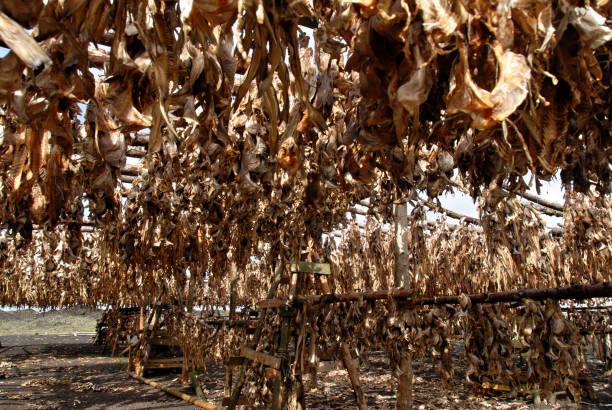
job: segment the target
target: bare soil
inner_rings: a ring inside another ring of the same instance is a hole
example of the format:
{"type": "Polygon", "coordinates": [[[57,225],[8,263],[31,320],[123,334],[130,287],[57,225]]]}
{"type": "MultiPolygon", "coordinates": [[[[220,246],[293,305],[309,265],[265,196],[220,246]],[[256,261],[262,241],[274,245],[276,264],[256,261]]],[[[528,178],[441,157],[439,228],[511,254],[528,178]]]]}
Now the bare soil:
{"type": "MultiPolygon", "coordinates": [[[[0,409],[38,408],[43,409],[73,408],[90,409],[115,408],[138,409],[190,409],[195,407],[129,377],[125,370],[127,359],[104,356],[101,347],[91,344],[91,336],[63,335],[42,335],[3,336],[0,351],[0,409]]],[[[451,391],[445,388],[433,363],[429,361],[413,363],[415,377],[414,386],[415,407],[431,409],[493,408],[498,409],[533,408],[533,402],[526,396],[513,397],[506,393],[491,391],[475,393],[471,384],[465,382],[461,346],[455,349],[455,376],[451,391]]],[[[357,408],[346,371],[331,361],[321,367],[316,388],[306,379],[306,399],[309,409],[334,409],[357,408]]],[[[386,356],[381,352],[373,352],[361,366],[361,378],[369,407],[375,409],[393,409],[395,400],[395,382],[386,356]]],[[[545,406],[545,408],[573,407],[586,408],[612,408],[612,386],[601,362],[591,359],[591,372],[595,397],[577,405],[565,402],[562,395],[558,404],[545,406]]],[[[211,363],[206,372],[198,376],[207,399],[220,404],[223,394],[224,368],[211,363]]],[[[144,377],[193,395],[191,386],[181,386],[178,372],[150,371],[144,377]]]]}

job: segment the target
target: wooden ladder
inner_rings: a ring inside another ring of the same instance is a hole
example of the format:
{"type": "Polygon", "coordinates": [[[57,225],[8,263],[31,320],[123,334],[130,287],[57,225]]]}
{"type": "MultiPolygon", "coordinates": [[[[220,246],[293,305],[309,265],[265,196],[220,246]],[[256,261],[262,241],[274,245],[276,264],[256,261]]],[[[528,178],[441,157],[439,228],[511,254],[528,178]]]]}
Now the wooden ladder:
{"type": "MultiPolygon", "coordinates": [[[[304,389],[302,378],[302,372],[296,372],[291,367],[291,359],[288,349],[291,337],[290,333],[291,325],[295,323],[295,305],[280,306],[281,322],[280,341],[276,356],[256,351],[264,321],[269,309],[260,312],[259,323],[250,347],[242,346],[240,357],[233,357],[228,361],[226,371],[226,394],[231,391],[231,395],[226,397],[222,404],[233,410],[238,404],[251,404],[240,400],[240,392],[244,383],[244,373],[250,361],[262,363],[265,367],[265,377],[274,379],[273,395],[271,408],[275,410],[286,409],[290,394],[299,408],[305,409],[304,389]],[[232,389],[231,367],[241,365],[240,375],[236,386],[232,389]]],[[[330,264],[301,261],[290,265],[289,298],[293,299],[301,294],[301,274],[311,274],[316,275],[323,293],[330,293],[327,277],[331,274],[330,264]]],[[[359,409],[366,409],[365,400],[360,386],[358,369],[347,345],[343,344],[341,351],[342,361],[347,370],[355,394],[359,409]]],[[[274,298],[278,286],[281,282],[282,267],[277,267],[277,272],[272,286],[268,294],[268,299],[274,298]]],[[[295,343],[297,351],[299,334],[297,334],[295,343]]]]}

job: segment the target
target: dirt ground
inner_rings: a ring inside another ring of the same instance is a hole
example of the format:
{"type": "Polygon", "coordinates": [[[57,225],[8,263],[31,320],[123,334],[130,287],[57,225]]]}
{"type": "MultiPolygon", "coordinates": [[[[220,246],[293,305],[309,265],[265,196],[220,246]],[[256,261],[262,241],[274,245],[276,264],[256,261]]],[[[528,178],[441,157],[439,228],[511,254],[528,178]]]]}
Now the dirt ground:
{"type": "Polygon", "coordinates": [[[195,408],[180,400],[131,378],[125,373],[126,363],[125,359],[109,357],[102,355],[101,347],[91,344],[91,335],[77,336],[71,335],[21,336],[5,336],[1,338],[3,346],[0,350],[0,409],[20,409],[27,408],[50,409],[80,408],[85,409],[111,409],[115,408],[130,409],[188,409],[195,408]]]}
{"type": "MultiPolygon", "coordinates": [[[[43,409],[70,408],[93,409],[121,408],[130,409],[189,409],[195,407],[129,377],[125,371],[127,359],[109,357],[102,354],[102,347],[91,344],[91,335],[39,335],[3,336],[0,351],[0,409],[38,408],[43,409]]],[[[513,398],[506,394],[491,391],[475,396],[471,385],[465,382],[460,357],[461,351],[457,348],[455,354],[456,371],[453,390],[446,390],[431,363],[413,363],[415,377],[414,386],[415,407],[431,409],[446,408],[460,409],[469,408],[492,409],[513,408],[533,408],[533,404],[526,396],[513,398]]],[[[330,363],[322,371],[316,388],[310,388],[305,397],[309,409],[335,409],[356,408],[346,371],[330,363]]],[[[384,354],[374,352],[361,367],[361,378],[369,408],[392,409],[395,401],[395,381],[391,375],[389,364],[384,354]]],[[[596,397],[577,406],[566,403],[546,407],[612,408],[612,390],[610,376],[605,376],[602,363],[591,359],[591,367],[596,397]]],[[[222,398],[224,369],[220,366],[209,364],[206,374],[200,374],[199,378],[206,397],[214,403],[220,403],[222,398]]],[[[147,372],[146,377],[193,395],[191,386],[180,386],[178,372],[147,372]]]]}

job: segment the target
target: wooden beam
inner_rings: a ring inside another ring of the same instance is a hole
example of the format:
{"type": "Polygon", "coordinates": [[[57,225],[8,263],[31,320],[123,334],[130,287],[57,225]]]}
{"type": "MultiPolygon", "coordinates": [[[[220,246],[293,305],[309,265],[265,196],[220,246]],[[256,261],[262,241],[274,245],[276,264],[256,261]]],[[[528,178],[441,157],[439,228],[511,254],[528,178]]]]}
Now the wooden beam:
{"type": "Polygon", "coordinates": [[[222,408],[213,404],[206,402],[194,397],[180,392],[176,390],[159,384],[155,382],[144,378],[132,372],[127,372],[131,377],[149,385],[165,392],[188,402],[202,408],[212,410],[221,410],[222,408]]]}
{"type": "Polygon", "coordinates": [[[264,365],[278,370],[281,366],[281,359],[265,353],[256,351],[256,350],[243,346],[241,349],[241,356],[247,359],[257,362],[263,363],[264,365]]]}
{"type": "Polygon", "coordinates": [[[164,364],[171,363],[182,363],[182,357],[173,357],[171,358],[153,358],[148,360],[149,365],[150,364],[159,364],[166,363],[164,364]]]}
{"type": "Polygon", "coordinates": [[[88,58],[89,66],[97,68],[103,68],[104,64],[108,63],[110,61],[110,57],[108,53],[100,48],[96,48],[93,44],[89,44],[87,52],[88,52],[88,58]]]}
{"type": "Polygon", "coordinates": [[[199,324],[203,326],[222,326],[224,325],[230,327],[255,327],[257,324],[257,319],[236,319],[232,320],[226,319],[202,319],[192,315],[187,312],[180,312],[181,315],[194,321],[199,324]]]}
{"type": "Polygon", "coordinates": [[[536,203],[530,203],[530,205],[534,207],[538,212],[549,216],[558,217],[564,217],[564,212],[556,210],[555,209],[543,206],[536,203]]]}
{"type": "Polygon", "coordinates": [[[139,176],[142,172],[143,168],[142,165],[138,164],[125,164],[121,169],[121,175],[124,176],[139,176]]]}
{"type": "Polygon", "coordinates": [[[135,134],[132,139],[131,145],[137,146],[141,146],[148,147],[149,135],[145,134],[135,134]]]}
{"type": "Polygon", "coordinates": [[[126,156],[128,157],[139,158],[137,159],[144,158],[146,155],[146,150],[144,149],[140,149],[137,147],[128,147],[127,151],[126,152],[126,156]]]}
{"type": "Polygon", "coordinates": [[[184,367],[182,363],[167,363],[151,364],[148,362],[143,366],[143,370],[158,369],[169,369],[180,368],[184,367]]]}
{"type": "MultiPolygon", "coordinates": [[[[413,306],[459,304],[460,296],[441,296],[414,298],[412,290],[394,289],[338,294],[330,294],[306,296],[297,296],[294,300],[282,299],[271,299],[258,302],[257,306],[261,308],[278,308],[284,306],[288,306],[292,303],[327,304],[342,302],[348,302],[360,300],[385,300],[391,298],[401,301],[403,306],[413,306]]],[[[496,303],[517,302],[522,299],[541,300],[549,299],[556,300],[570,299],[579,300],[608,297],[612,297],[612,282],[601,282],[603,283],[556,288],[530,289],[489,293],[481,293],[468,295],[472,304],[483,303],[496,303]]]]}
{"type": "Polygon", "coordinates": [[[368,214],[368,212],[352,207],[348,209],[348,212],[365,216],[369,215],[368,214]]]}
{"type": "Polygon", "coordinates": [[[528,200],[535,203],[563,213],[564,211],[564,205],[560,204],[547,200],[527,192],[519,192],[509,191],[509,192],[528,200]]]}
{"type": "Polygon", "coordinates": [[[438,205],[431,201],[421,199],[421,202],[427,206],[432,210],[436,212],[442,213],[452,218],[464,221],[473,224],[480,225],[480,220],[451,210],[446,209],[438,205]]]}
{"type": "Polygon", "coordinates": [[[297,263],[292,263],[290,267],[291,272],[306,273],[311,273],[323,275],[330,275],[331,271],[330,264],[326,263],[320,263],[301,261],[297,263]]]}
{"type": "Polygon", "coordinates": [[[120,181],[124,183],[133,183],[133,181],[137,178],[134,176],[120,175],[119,178],[120,181]]]}

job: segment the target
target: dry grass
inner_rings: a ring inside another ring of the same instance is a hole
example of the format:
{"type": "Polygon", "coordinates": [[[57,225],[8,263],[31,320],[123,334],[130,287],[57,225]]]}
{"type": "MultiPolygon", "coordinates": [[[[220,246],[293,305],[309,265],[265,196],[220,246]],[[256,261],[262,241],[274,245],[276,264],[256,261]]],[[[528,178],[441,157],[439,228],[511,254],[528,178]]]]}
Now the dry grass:
{"type": "Polygon", "coordinates": [[[38,312],[31,309],[24,309],[15,311],[0,310],[0,336],[11,335],[58,334],[76,332],[91,332],[95,331],[97,321],[103,312],[83,309],[66,309],[43,312],[38,312]]]}

